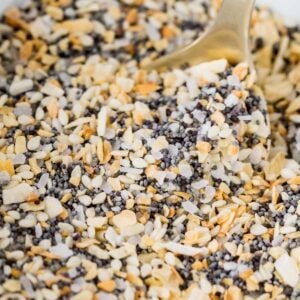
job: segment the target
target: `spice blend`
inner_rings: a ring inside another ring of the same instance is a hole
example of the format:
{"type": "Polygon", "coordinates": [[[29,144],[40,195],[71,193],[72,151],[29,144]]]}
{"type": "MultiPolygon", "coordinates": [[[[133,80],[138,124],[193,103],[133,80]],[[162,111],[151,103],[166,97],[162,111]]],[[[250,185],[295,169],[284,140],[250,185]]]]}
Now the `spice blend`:
{"type": "Polygon", "coordinates": [[[266,9],[254,11],[251,30],[254,60],[257,76],[243,63],[231,68],[222,60],[162,73],[144,71],[141,66],[148,61],[190,42],[199,35],[216,15],[220,1],[82,0],[45,0],[41,1],[26,1],[21,9],[13,8],[6,11],[0,26],[0,299],[233,299],[298,299],[300,295],[299,273],[300,269],[300,155],[300,99],[300,27],[287,28],[266,9]],[[258,86],[262,88],[269,105],[266,105],[258,86]]]}

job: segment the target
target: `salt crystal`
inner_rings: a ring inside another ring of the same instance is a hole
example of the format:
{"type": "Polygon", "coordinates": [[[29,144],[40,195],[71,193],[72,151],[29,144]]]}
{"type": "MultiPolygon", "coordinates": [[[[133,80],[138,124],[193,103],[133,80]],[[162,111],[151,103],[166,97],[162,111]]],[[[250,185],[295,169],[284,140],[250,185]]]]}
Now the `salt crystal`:
{"type": "Polygon", "coordinates": [[[192,177],[194,172],[193,169],[188,163],[184,162],[178,165],[179,170],[179,174],[184,177],[187,178],[188,178],[192,177]]]}
{"type": "Polygon", "coordinates": [[[206,202],[210,202],[214,197],[216,193],[216,191],[214,187],[212,186],[206,186],[205,189],[205,198],[206,202]]]}
{"type": "Polygon", "coordinates": [[[225,124],[220,132],[219,137],[220,135],[220,137],[225,139],[230,137],[232,133],[232,129],[230,128],[229,127],[227,124],[225,124]]]}
{"type": "Polygon", "coordinates": [[[92,202],[94,205],[99,204],[105,203],[104,202],[106,198],[106,194],[104,192],[102,193],[101,193],[95,196],[93,200],[92,201],[92,202]]]}
{"type": "Polygon", "coordinates": [[[258,145],[254,147],[251,154],[250,155],[250,161],[252,164],[256,164],[260,163],[262,159],[262,155],[263,155],[261,147],[258,145]]]}
{"type": "Polygon", "coordinates": [[[250,232],[253,234],[258,236],[259,235],[265,234],[267,232],[267,228],[266,227],[262,225],[257,223],[257,224],[252,225],[250,229],[250,232]]]}
{"type": "Polygon", "coordinates": [[[193,123],[193,119],[188,115],[190,114],[185,114],[182,120],[184,123],[188,124],[192,124],[193,123]]]}
{"type": "Polygon", "coordinates": [[[113,228],[114,227],[108,227],[108,228],[105,233],[105,238],[109,243],[115,247],[118,243],[118,234],[116,232],[113,228]]]}
{"type": "Polygon", "coordinates": [[[297,228],[296,230],[296,227],[290,226],[285,226],[280,228],[280,233],[283,234],[288,234],[294,232],[296,232],[297,228]]]}
{"type": "Polygon", "coordinates": [[[19,221],[19,223],[20,227],[25,228],[31,228],[35,226],[36,224],[36,217],[32,214],[27,215],[25,218],[24,218],[19,221]]]}
{"type": "Polygon", "coordinates": [[[51,32],[51,29],[53,25],[52,19],[48,15],[44,15],[46,16],[37,17],[32,23],[30,27],[30,31],[32,35],[36,38],[41,37],[48,37],[51,32]]]}
{"type": "Polygon", "coordinates": [[[156,151],[152,151],[151,154],[154,159],[159,160],[162,158],[163,158],[163,154],[159,151],[155,152],[156,151]]]}
{"type": "Polygon", "coordinates": [[[33,87],[33,81],[30,79],[25,79],[18,81],[14,81],[11,85],[9,91],[12,96],[16,96],[23,93],[28,91],[32,89],[33,87]]]}
{"type": "Polygon", "coordinates": [[[192,113],[194,118],[202,124],[204,121],[206,117],[205,113],[203,111],[195,110],[192,113]]]}
{"type": "Polygon", "coordinates": [[[108,140],[112,140],[116,135],[116,131],[112,128],[107,128],[105,133],[104,138],[108,140]]]}
{"type": "Polygon", "coordinates": [[[224,102],[226,106],[231,107],[236,106],[234,105],[238,104],[239,100],[238,100],[237,96],[233,95],[235,94],[230,94],[225,100],[224,102]]]}
{"type": "Polygon", "coordinates": [[[210,127],[208,130],[208,134],[207,134],[210,139],[214,139],[218,136],[220,131],[219,127],[214,125],[215,126],[210,127]]]}
{"type": "Polygon", "coordinates": [[[182,202],[182,205],[183,209],[192,214],[196,214],[199,210],[197,206],[190,201],[184,201],[186,202],[182,202]]]}
{"type": "Polygon", "coordinates": [[[196,182],[193,182],[191,185],[191,187],[194,189],[201,189],[207,186],[208,185],[208,181],[203,179],[204,180],[200,180],[196,182]]]}
{"type": "Polygon", "coordinates": [[[17,107],[13,110],[13,111],[16,116],[20,116],[24,115],[31,116],[32,114],[32,108],[29,106],[22,105],[17,107]]]}
{"type": "Polygon", "coordinates": [[[35,122],[34,118],[30,116],[23,115],[19,117],[18,118],[18,122],[22,125],[26,126],[27,125],[33,124],[35,122]]]}
{"type": "Polygon", "coordinates": [[[41,223],[39,223],[35,225],[35,235],[38,239],[39,238],[41,237],[43,233],[42,228],[40,224],[41,223]]]}
{"type": "Polygon", "coordinates": [[[13,160],[12,160],[14,165],[21,165],[25,164],[26,160],[26,156],[23,154],[18,154],[14,156],[13,160]]]}
{"type": "Polygon", "coordinates": [[[45,207],[45,211],[49,216],[50,218],[54,218],[58,216],[58,215],[62,213],[63,209],[63,208],[59,200],[53,197],[52,197],[49,196],[44,199],[45,207]]]}
{"type": "Polygon", "coordinates": [[[85,222],[85,216],[84,209],[82,205],[77,205],[76,210],[78,214],[78,217],[80,221],[85,222]]]}
{"type": "Polygon", "coordinates": [[[91,197],[87,195],[81,195],[83,196],[79,196],[78,199],[80,202],[81,203],[86,206],[87,206],[91,205],[92,201],[91,197]]]}
{"type": "Polygon", "coordinates": [[[54,246],[50,247],[49,251],[54,254],[59,256],[64,259],[69,257],[73,255],[73,251],[69,249],[67,245],[62,243],[61,243],[54,246]]]}
{"type": "MultiPolygon", "coordinates": [[[[178,132],[180,125],[177,123],[173,123],[169,125],[169,129],[174,133],[178,132]]],[[[169,145],[172,146],[174,145],[169,145]]]]}
{"type": "Polygon", "coordinates": [[[294,258],[298,263],[299,265],[300,261],[300,247],[296,247],[298,248],[295,248],[291,250],[291,254],[292,258],[294,258]]]}
{"type": "Polygon", "coordinates": [[[69,276],[72,278],[78,277],[78,273],[76,269],[77,268],[71,268],[73,269],[69,269],[68,272],[69,276]]]}
{"type": "Polygon", "coordinates": [[[144,159],[137,157],[133,157],[131,160],[134,167],[138,168],[140,169],[145,168],[147,167],[147,163],[144,159]]]}
{"type": "Polygon", "coordinates": [[[296,173],[292,170],[285,168],[286,169],[282,169],[281,172],[281,176],[286,179],[291,179],[296,176],[296,173]]]}
{"type": "Polygon", "coordinates": [[[155,27],[148,23],[144,22],[144,26],[147,34],[150,40],[153,41],[159,41],[161,37],[159,32],[155,27]]]}
{"type": "Polygon", "coordinates": [[[111,266],[114,271],[120,271],[121,267],[122,269],[122,264],[120,260],[116,259],[113,259],[111,262],[111,266]]]}
{"type": "Polygon", "coordinates": [[[237,263],[233,262],[225,262],[224,265],[224,270],[227,271],[235,270],[237,267],[237,263]]]}
{"type": "Polygon", "coordinates": [[[4,205],[8,205],[16,203],[20,203],[25,201],[27,196],[32,192],[33,192],[33,188],[29,185],[26,183],[22,183],[12,188],[3,190],[3,201],[4,205]]]}
{"type": "Polygon", "coordinates": [[[35,293],[32,286],[31,281],[25,276],[21,276],[20,278],[20,282],[22,286],[28,295],[28,297],[33,298],[35,298],[35,293]]]}
{"type": "Polygon", "coordinates": [[[295,288],[299,280],[299,277],[300,271],[296,261],[286,253],[285,253],[279,257],[274,264],[276,269],[282,278],[285,284],[295,288]]]}
{"type": "Polygon", "coordinates": [[[44,173],[40,178],[37,184],[37,187],[40,188],[44,188],[46,185],[50,177],[48,173],[44,173]]]}
{"type": "Polygon", "coordinates": [[[190,78],[186,81],[186,85],[189,92],[191,98],[194,98],[198,96],[199,94],[199,90],[197,80],[193,79],[194,78],[190,78]]]}
{"type": "Polygon", "coordinates": [[[257,110],[255,110],[251,115],[252,119],[251,123],[252,131],[254,131],[257,135],[261,137],[266,138],[268,137],[270,133],[270,129],[265,119],[265,117],[261,111],[257,110]]]}
{"type": "Polygon", "coordinates": [[[148,264],[143,264],[141,267],[141,276],[144,277],[148,276],[151,272],[152,271],[152,267],[151,265],[147,263],[148,264]]]}
{"type": "Polygon", "coordinates": [[[1,171],[0,174],[0,187],[1,187],[9,183],[10,179],[10,175],[5,171],[1,171]]]}
{"type": "Polygon", "coordinates": [[[170,145],[169,148],[169,153],[171,157],[173,157],[177,156],[179,151],[177,147],[173,145],[170,145]]]}
{"type": "Polygon", "coordinates": [[[231,75],[227,77],[227,81],[230,86],[239,87],[240,87],[240,83],[241,84],[239,79],[238,77],[234,75],[231,75]]]}

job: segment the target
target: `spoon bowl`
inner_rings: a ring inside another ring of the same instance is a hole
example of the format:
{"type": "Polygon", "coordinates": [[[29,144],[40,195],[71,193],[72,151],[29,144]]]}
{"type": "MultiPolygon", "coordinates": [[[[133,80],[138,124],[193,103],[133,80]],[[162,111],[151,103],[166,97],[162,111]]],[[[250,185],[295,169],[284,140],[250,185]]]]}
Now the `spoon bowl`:
{"type": "Polygon", "coordinates": [[[183,65],[188,65],[190,66],[204,62],[224,58],[231,64],[236,64],[240,62],[246,62],[251,66],[251,56],[249,40],[249,31],[251,15],[254,5],[254,0],[224,0],[221,7],[217,18],[213,24],[208,29],[205,33],[192,43],[170,54],[153,61],[145,66],[146,69],[160,69],[174,67],[179,67],[183,65]]]}

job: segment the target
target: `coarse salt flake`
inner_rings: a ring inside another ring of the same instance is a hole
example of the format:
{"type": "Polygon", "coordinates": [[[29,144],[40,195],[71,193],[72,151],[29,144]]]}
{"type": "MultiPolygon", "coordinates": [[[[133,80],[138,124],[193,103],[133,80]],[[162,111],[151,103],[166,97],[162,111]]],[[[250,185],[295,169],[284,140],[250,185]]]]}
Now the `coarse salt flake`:
{"type": "Polygon", "coordinates": [[[251,226],[250,231],[253,234],[258,236],[259,235],[265,234],[267,232],[267,228],[264,226],[260,224],[255,224],[251,226]]]}
{"type": "Polygon", "coordinates": [[[60,243],[55,246],[50,247],[49,251],[54,254],[59,256],[64,259],[69,257],[73,255],[73,251],[69,249],[67,245],[62,243],[60,243]]]}
{"type": "Polygon", "coordinates": [[[14,81],[11,85],[9,89],[9,91],[12,96],[16,96],[25,92],[30,91],[33,87],[33,81],[30,79],[25,79],[18,81],[14,81]]]}
{"type": "Polygon", "coordinates": [[[282,278],[285,284],[290,285],[288,286],[294,287],[296,286],[298,281],[299,281],[299,277],[300,271],[296,261],[286,253],[285,253],[279,257],[274,264],[276,269],[282,278]]]}
{"type": "Polygon", "coordinates": [[[44,201],[45,205],[45,210],[48,215],[50,218],[54,218],[58,216],[58,215],[62,213],[63,209],[63,208],[59,200],[53,197],[47,196],[44,201]]]}
{"type": "Polygon", "coordinates": [[[3,201],[4,205],[8,205],[16,203],[20,203],[25,201],[27,196],[32,192],[33,192],[33,188],[29,185],[26,183],[22,183],[12,188],[3,190],[3,201]]]}

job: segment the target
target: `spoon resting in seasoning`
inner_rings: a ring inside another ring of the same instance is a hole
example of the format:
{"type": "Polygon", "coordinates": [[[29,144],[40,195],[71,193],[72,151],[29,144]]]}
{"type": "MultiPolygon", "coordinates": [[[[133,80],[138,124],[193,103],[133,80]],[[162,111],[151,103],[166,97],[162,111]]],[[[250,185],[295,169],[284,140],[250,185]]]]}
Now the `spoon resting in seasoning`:
{"type": "Polygon", "coordinates": [[[249,42],[249,31],[251,16],[254,5],[254,0],[223,0],[223,2],[217,17],[213,24],[208,29],[205,33],[192,43],[170,54],[157,59],[146,65],[145,66],[146,69],[158,69],[174,67],[179,67],[186,64],[190,66],[201,63],[223,58],[227,59],[228,62],[233,65],[242,62],[246,62],[251,66],[251,54],[249,42]]]}
{"type": "MultiPolygon", "coordinates": [[[[217,17],[213,24],[207,29],[205,33],[192,43],[170,54],[164,56],[145,65],[144,68],[148,70],[161,70],[169,68],[174,68],[184,66],[192,66],[211,61],[222,59],[226,59],[230,65],[236,65],[240,63],[245,63],[249,66],[249,70],[255,74],[255,72],[251,57],[250,38],[249,32],[251,17],[253,10],[255,0],[224,0],[217,17]]],[[[261,99],[261,109],[265,114],[265,121],[270,134],[270,121],[267,112],[267,103],[262,90],[256,85],[251,88],[257,96],[261,99]]],[[[268,140],[267,147],[267,151],[270,152],[270,140],[268,140]]]]}

